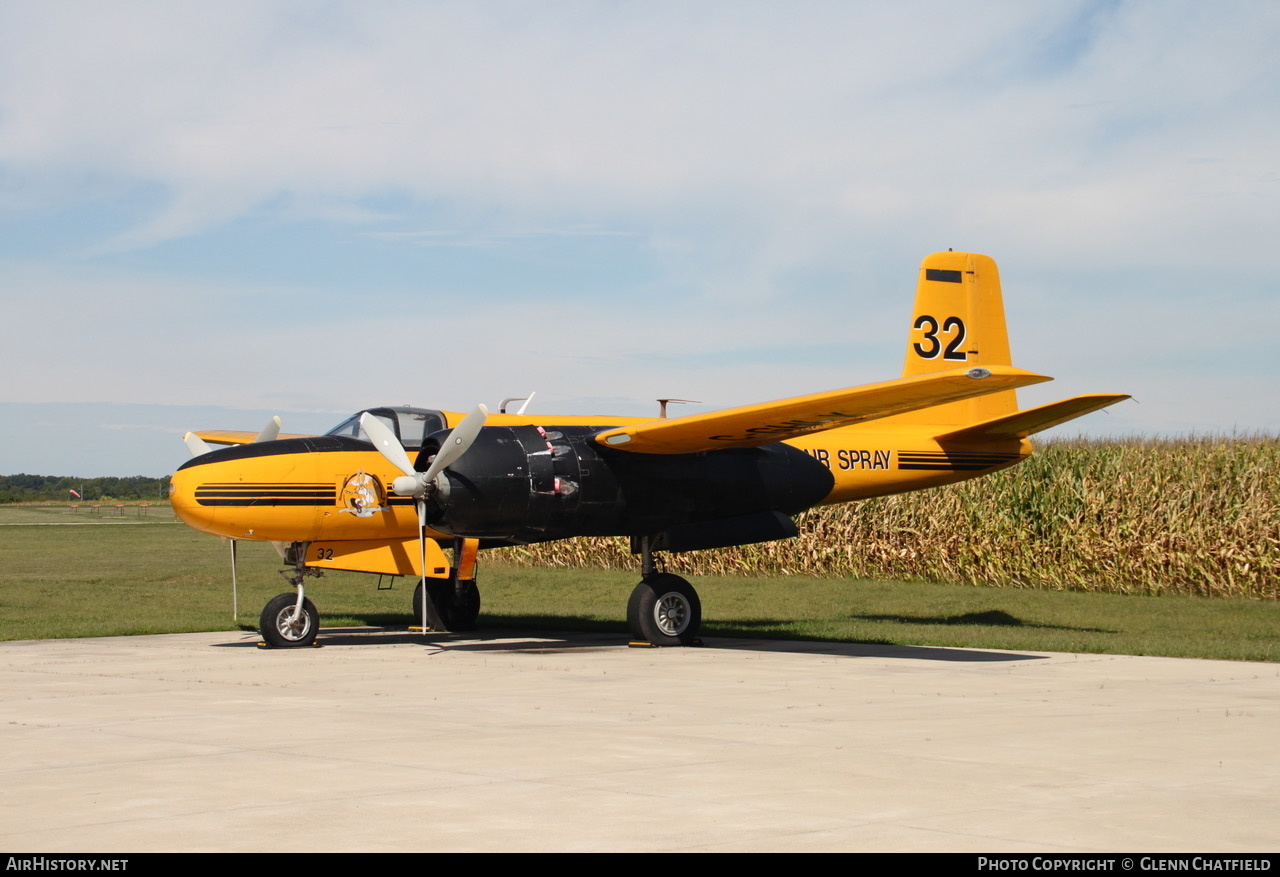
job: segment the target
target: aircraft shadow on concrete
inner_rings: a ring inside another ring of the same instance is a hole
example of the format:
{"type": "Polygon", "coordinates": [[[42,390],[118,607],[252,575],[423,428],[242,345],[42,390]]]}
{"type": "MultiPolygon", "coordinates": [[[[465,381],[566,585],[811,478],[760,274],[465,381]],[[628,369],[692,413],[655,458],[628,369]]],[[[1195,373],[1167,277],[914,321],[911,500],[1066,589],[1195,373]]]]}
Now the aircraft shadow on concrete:
{"type": "MultiPolygon", "coordinates": [[[[424,646],[435,651],[484,652],[508,652],[534,654],[567,654],[612,650],[629,644],[629,634],[616,630],[616,623],[598,629],[582,630],[556,630],[553,624],[532,633],[528,627],[482,626],[479,630],[455,633],[431,632],[426,636],[399,625],[332,628],[322,628],[315,647],[364,647],[398,645],[424,646]]],[[[868,640],[852,643],[790,639],[754,639],[739,633],[750,624],[735,623],[732,627],[704,639],[701,648],[766,653],[816,654],[853,658],[893,658],[970,663],[1023,661],[1045,659],[1047,655],[928,646],[915,646],[868,640]]],[[[219,648],[259,648],[258,639],[215,644],[219,648]]],[[[648,650],[653,647],[640,646],[638,650],[648,650]]]]}
{"type": "Polygon", "coordinates": [[[1117,631],[1100,628],[1030,623],[1000,610],[983,611],[944,616],[914,616],[897,614],[885,615],[853,615],[849,617],[868,621],[889,622],[919,625],[1021,627],[1032,629],[1096,633],[1116,633],[1117,631]]]}

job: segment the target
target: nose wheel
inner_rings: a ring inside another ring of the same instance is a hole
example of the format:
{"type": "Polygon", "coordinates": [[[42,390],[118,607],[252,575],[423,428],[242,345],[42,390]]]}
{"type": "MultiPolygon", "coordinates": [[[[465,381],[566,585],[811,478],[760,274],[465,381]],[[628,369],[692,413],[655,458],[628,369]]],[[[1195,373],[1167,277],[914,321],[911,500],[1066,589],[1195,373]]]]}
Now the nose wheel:
{"type": "Polygon", "coordinates": [[[269,601],[264,608],[260,618],[260,632],[268,646],[276,648],[303,647],[311,645],[315,642],[319,628],[318,610],[309,598],[303,598],[299,611],[297,594],[282,593],[269,601]]]}
{"type": "Polygon", "coordinates": [[[268,601],[261,614],[259,628],[266,646],[273,648],[288,648],[305,647],[314,644],[319,630],[319,614],[313,602],[305,596],[303,583],[307,576],[319,577],[323,571],[306,566],[302,556],[306,546],[302,543],[293,543],[286,559],[294,562],[294,569],[280,569],[281,574],[295,587],[295,593],[282,593],[268,601]]]}

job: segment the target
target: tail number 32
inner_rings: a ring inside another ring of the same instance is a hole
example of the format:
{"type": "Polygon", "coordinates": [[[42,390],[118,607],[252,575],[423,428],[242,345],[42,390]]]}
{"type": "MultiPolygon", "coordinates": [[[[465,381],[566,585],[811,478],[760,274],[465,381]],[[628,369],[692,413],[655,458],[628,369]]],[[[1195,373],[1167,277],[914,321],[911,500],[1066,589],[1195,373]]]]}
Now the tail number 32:
{"type": "Polygon", "coordinates": [[[913,328],[917,330],[924,330],[924,343],[917,342],[913,344],[913,349],[918,356],[924,359],[935,359],[941,353],[943,359],[965,361],[967,354],[960,349],[964,342],[966,335],[965,325],[959,317],[953,316],[945,318],[940,329],[938,320],[933,316],[922,314],[915,321],[913,328]],[[940,334],[951,336],[944,349],[940,334]]]}

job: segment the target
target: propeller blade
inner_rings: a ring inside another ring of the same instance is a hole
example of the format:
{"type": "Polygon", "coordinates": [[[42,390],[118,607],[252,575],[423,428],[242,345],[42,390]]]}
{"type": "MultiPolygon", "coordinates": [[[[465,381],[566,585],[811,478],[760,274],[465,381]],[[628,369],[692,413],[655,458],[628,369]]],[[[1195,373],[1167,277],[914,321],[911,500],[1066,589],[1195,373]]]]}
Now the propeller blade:
{"type": "Polygon", "coordinates": [[[274,440],[278,437],[282,424],[281,420],[279,416],[273,416],[255,438],[253,443],[274,440]]]}
{"type": "Polygon", "coordinates": [[[193,432],[189,432],[184,435],[183,440],[193,457],[197,457],[211,452],[213,449],[193,432]]]}
{"type": "Polygon", "coordinates": [[[470,447],[484,426],[488,412],[488,408],[481,403],[456,427],[451,432],[444,445],[440,450],[422,478],[424,484],[430,483],[438,474],[463,455],[470,447]]]}
{"type": "Polygon", "coordinates": [[[361,415],[361,428],[384,457],[405,475],[416,479],[418,475],[402,446],[390,428],[376,417],[367,412],[361,415]]]}

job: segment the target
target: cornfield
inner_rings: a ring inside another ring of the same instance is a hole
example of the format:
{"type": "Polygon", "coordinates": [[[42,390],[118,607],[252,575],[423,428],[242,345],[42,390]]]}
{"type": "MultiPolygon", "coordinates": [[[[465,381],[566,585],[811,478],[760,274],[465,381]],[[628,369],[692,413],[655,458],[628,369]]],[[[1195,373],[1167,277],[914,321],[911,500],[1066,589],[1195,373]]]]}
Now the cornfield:
{"type": "MultiPolygon", "coordinates": [[[[1264,436],[1095,441],[1081,439],[1040,443],[1029,461],[991,476],[936,489],[811,510],[798,518],[801,535],[796,539],[664,557],[668,570],[701,575],[802,575],[926,581],[1151,595],[1170,594],[1280,599],[1280,439],[1264,436]]],[[[626,539],[580,539],[497,550],[489,558],[507,566],[637,568],[626,539]]]]}

